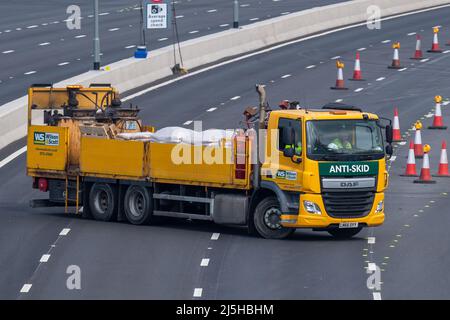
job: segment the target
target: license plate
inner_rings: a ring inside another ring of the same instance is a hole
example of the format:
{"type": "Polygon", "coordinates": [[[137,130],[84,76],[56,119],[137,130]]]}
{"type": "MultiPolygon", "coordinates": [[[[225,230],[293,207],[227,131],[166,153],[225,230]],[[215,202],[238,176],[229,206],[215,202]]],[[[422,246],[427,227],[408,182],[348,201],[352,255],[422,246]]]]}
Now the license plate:
{"type": "Polygon", "coordinates": [[[357,228],[359,224],[358,222],[343,222],[339,224],[339,228],[341,229],[352,228],[357,228]]]}

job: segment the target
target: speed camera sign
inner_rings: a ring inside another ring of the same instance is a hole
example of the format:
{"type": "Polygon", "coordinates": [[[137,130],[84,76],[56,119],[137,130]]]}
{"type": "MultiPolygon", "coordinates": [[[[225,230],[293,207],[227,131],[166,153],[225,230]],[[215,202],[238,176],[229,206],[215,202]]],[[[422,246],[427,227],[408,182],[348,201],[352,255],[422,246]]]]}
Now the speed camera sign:
{"type": "Polygon", "coordinates": [[[168,28],[169,13],[168,10],[168,4],[161,1],[156,1],[154,0],[147,3],[146,7],[147,25],[147,29],[164,29],[168,28]]]}

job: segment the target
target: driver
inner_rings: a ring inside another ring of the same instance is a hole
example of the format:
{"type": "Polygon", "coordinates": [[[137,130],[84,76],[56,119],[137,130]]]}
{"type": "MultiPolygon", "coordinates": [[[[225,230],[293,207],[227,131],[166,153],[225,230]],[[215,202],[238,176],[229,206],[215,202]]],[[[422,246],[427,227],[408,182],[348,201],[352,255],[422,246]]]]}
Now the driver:
{"type": "Polygon", "coordinates": [[[328,144],[328,148],[332,150],[344,150],[344,149],[348,150],[353,148],[353,147],[350,141],[349,137],[351,137],[351,131],[344,126],[345,127],[338,128],[337,132],[336,132],[338,136],[334,139],[332,140],[330,144],[328,144]]]}

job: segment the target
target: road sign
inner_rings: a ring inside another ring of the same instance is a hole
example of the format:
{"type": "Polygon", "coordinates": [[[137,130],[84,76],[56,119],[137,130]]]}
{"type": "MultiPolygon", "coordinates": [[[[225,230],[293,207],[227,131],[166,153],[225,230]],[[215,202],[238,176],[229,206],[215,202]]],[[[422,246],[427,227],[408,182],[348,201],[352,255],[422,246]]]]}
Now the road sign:
{"type": "Polygon", "coordinates": [[[145,5],[146,27],[148,29],[166,29],[170,28],[170,8],[167,0],[151,0],[149,1],[145,1],[145,5]]]}

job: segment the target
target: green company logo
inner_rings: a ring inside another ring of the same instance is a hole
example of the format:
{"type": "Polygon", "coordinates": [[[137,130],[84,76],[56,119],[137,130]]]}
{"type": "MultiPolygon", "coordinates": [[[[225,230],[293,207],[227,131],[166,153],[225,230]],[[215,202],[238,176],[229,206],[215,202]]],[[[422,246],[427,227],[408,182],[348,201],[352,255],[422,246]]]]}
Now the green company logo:
{"type": "Polygon", "coordinates": [[[338,163],[319,163],[319,171],[321,176],[355,176],[378,175],[378,162],[340,162],[338,163]]]}
{"type": "Polygon", "coordinates": [[[55,146],[59,146],[59,134],[57,133],[34,132],[34,144],[36,145],[55,146]]]}

